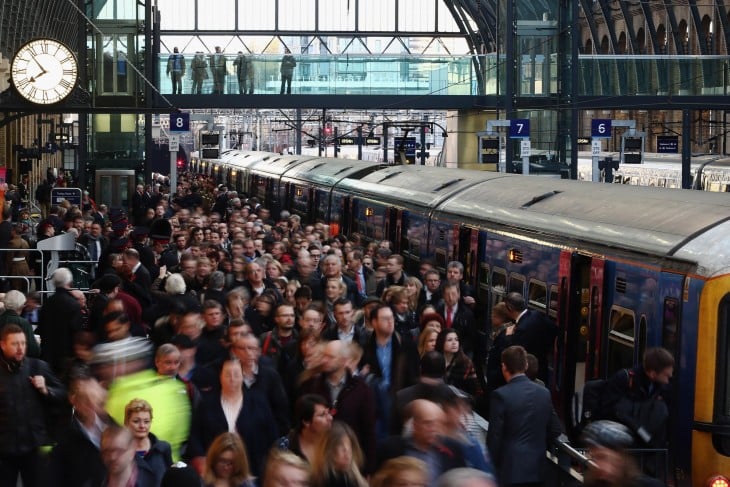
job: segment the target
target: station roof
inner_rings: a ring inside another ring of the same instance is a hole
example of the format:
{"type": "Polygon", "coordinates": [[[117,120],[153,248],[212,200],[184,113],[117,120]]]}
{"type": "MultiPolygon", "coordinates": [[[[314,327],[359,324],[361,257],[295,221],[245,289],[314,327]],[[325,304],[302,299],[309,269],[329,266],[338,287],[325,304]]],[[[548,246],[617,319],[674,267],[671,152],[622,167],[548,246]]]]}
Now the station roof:
{"type": "Polygon", "coordinates": [[[9,58],[25,43],[36,38],[46,37],[58,40],[69,46],[77,46],[79,31],[79,11],[73,7],[78,2],[66,0],[0,0],[0,51],[4,57],[9,58]]]}

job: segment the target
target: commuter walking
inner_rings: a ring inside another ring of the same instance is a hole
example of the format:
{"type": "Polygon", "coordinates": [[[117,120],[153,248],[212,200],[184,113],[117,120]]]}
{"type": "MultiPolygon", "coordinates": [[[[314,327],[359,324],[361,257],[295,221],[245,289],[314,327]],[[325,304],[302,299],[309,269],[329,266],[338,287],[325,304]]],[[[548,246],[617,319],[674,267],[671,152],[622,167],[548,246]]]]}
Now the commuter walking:
{"type": "Polygon", "coordinates": [[[286,89],[286,94],[291,94],[291,85],[294,69],[297,64],[295,58],[291,55],[291,51],[287,48],[285,48],[285,54],[281,61],[280,74],[281,72],[281,85],[280,94],[284,94],[286,89]]]}

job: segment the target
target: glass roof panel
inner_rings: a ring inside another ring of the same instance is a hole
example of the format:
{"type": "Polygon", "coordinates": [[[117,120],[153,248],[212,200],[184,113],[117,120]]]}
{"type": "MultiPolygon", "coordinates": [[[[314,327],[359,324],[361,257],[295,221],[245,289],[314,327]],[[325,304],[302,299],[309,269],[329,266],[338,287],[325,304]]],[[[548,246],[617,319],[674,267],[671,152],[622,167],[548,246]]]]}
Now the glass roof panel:
{"type": "Polygon", "coordinates": [[[441,0],[399,0],[398,30],[402,32],[418,32],[426,32],[435,30],[436,22],[435,16],[436,12],[436,2],[441,0]]]}
{"type": "Polygon", "coordinates": [[[158,6],[161,18],[161,30],[193,30],[195,27],[195,6],[196,0],[158,0],[158,6]]]}
{"type": "Polygon", "coordinates": [[[271,1],[251,0],[238,0],[239,4],[238,15],[238,21],[239,29],[244,30],[273,30],[275,26],[275,2],[271,1]]]}
{"type": "Polygon", "coordinates": [[[361,31],[393,31],[395,26],[395,10],[396,2],[389,0],[369,0],[359,2],[359,27],[361,31]]]}
{"type": "Polygon", "coordinates": [[[323,31],[331,30],[342,31],[351,31],[355,30],[355,13],[354,2],[348,2],[341,0],[319,0],[319,29],[323,31]]]}
{"type": "Polygon", "coordinates": [[[279,0],[279,28],[282,30],[315,30],[316,4],[315,0],[279,0]]]}

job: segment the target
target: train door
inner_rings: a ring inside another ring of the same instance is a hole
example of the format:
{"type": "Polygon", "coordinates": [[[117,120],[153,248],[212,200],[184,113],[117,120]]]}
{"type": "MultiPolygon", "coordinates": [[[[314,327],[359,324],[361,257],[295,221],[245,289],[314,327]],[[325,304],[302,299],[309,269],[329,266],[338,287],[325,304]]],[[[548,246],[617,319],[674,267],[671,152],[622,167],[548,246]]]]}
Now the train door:
{"type": "Polygon", "coordinates": [[[569,251],[563,251],[560,258],[559,273],[559,296],[558,319],[559,333],[556,350],[553,390],[559,410],[569,428],[573,425],[572,418],[577,418],[574,401],[576,392],[582,391],[585,381],[599,376],[601,351],[602,317],[605,260],[569,251]]]}
{"type": "Polygon", "coordinates": [[[402,249],[400,249],[400,239],[402,224],[402,214],[403,210],[392,207],[387,210],[386,234],[392,245],[393,252],[399,253],[402,249]]]}
{"type": "Polygon", "coordinates": [[[477,229],[465,227],[461,227],[459,231],[459,239],[457,260],[464,265],[464,281],[471,285],[473,289],[476,289],[477,268],[478,262],[477,257],[479,237],[479,233],[477,229]]]}
{"type": "Polygon", "coordinates": [[[105,204],[110,208],[122,208],[129,210],[131,203],[131,197],[135,190],[135,170],[112,170],[100,169],[95,171],[95,201],[99,204],[105,204]]]}

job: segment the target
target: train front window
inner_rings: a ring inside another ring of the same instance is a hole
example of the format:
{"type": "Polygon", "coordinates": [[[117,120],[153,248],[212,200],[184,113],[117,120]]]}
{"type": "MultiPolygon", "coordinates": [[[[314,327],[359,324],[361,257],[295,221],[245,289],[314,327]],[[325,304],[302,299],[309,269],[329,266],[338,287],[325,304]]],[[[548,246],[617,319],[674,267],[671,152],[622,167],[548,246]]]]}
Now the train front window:
{"type": "Polygon", "coordinates": [[[635,316],[633,311],[615,306],[611,311],[610,320],[610,325],[608,337],[608,376],[623,368],[631,368],[634,364],[635,330],[635,316]]]}

